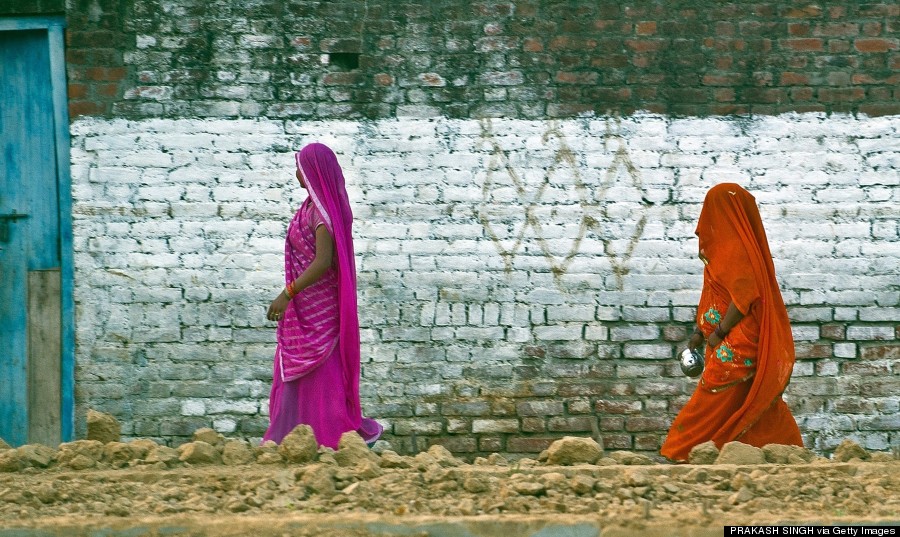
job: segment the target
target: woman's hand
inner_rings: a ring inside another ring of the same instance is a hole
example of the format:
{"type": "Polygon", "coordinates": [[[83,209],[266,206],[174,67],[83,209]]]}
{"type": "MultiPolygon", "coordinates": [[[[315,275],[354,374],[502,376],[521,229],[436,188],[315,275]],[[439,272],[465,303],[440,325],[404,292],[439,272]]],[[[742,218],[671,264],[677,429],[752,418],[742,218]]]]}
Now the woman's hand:
{"type": "MultiPolygon", "coordinates": [[[[332,236],[324,224],[319,224],[315,230],[316,242],[316,252],[313,261],[301,275],[291,283],[292,293],[299,293],[320,279],[325,272],[332,266],[334,254],[334,245],[332,236]]],[[[271,321],[279,321],[283,318],[284,312],[291,300],[284,289],[272,302],[267,313],[267,319],[271,321]]]]}
{"type": "Polygon", "coordinates": [[[695,350],[703,344],[704,340],[703,333],[695,331],[689,340],[688,345],[689,350],[695,350]]]}
{"type": "Polygon", "coordinates": [[[732,301],[729,305],[725,315],[708,339],[708,344],[715,348],[719,346],[730,331],[743,319],[744,315],[732,301]]]}
{"type": "Polygon", "coordinates": [[[279,321],[283,318],[284,312],[289,304],[289,300],[283,290],[272,302],[269,307],[267,314],[267,319],[271,321],[279,321]]]}

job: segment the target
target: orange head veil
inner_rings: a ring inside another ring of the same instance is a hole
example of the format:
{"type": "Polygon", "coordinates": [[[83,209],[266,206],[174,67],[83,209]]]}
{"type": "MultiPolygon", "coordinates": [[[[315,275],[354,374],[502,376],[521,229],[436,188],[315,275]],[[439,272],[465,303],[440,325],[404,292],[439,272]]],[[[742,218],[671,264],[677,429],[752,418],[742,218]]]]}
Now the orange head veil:
{"type": "Polygon", "coordinates": [[[708,262],[708,270],[711,277],[728,290],[735,305],[744,315],[749,314],[752,307],[758,311],[760,327],[756,375],[745,402],[713,439],[718,444],[737,439],[758,420],[761,414],[781,396],[789,381],[795,358],[793,338],[785,306],[775,275],[775,270],[766,235],[754,197],[739,185],[732,183],[722,183],[710,189],[704,201],[696,231],[701,249],[708,262]]]}

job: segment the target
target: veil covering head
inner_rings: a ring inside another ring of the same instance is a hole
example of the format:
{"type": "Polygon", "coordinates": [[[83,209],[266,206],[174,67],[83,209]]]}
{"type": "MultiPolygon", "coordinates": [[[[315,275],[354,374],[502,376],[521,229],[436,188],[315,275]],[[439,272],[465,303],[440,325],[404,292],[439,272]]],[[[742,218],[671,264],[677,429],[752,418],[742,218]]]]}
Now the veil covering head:
{"type": "Polygon", "coordinates": [[[782,394],[789,381],[795,359],[794,343],[788,317],[776,278],[774,266],[766,235],[754,197],[742,187],[733,183],[722,183],[710,189],[705,198],[696,230],[700,248],[708,262],[707,269],[711,277],[728,291],[735,306],[745,315],[749,314],[751,307],[758,308],[760,325],[756,374],[746,399],[741,407],[716,434],[712,439],[719,445],[729,441],[739,439],[782,394]]]}
{"type": "Polygon", "coordinates": [[[362,419],[359,397],[360,349],[355,261],[352,235],[352,213],[342,170],[333,151],[322,143],[310,143],[295,154],[296,166],[302,170],[308,193],[323,219],[334,240],[334,265],[338,271],[339,354],[342,364],[348,411],[355,420],[362,419]]]}

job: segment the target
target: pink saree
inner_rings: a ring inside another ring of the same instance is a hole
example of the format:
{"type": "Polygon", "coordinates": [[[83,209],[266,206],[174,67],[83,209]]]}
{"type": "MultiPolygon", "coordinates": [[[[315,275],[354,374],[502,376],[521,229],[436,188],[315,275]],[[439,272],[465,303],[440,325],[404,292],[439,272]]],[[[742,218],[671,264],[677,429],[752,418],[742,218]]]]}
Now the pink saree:
{"type": "Polygon", "coordinates": [[[280,442],[298,424],[307,424],[311,426],[320,445],[336,448],[341,435],[350,430],[356,430],[368,444],[377,440],[383,429],[374,419],[362,418],[359,395],[360,353],[355,264],[351,230],[352,215],[341,169],[333,152],[323,144],[309,144],[296,154],[297,165],[303,172],[309,195],[290,222],[285,243],[285,283],[296,280],[315,259],[315,229],[321,225],[326,226],[335,243],[333,264],[318,281],[301,291],[292,299],[278,324],[272,388],[269,401],[270,426],[262,439],[280,442]]]}

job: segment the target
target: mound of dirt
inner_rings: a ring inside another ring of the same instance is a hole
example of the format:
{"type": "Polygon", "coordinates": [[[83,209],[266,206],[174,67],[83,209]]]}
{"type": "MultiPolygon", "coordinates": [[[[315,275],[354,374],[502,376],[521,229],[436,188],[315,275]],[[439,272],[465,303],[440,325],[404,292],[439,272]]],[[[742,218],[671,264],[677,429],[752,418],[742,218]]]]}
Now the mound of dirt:
{"type": "MultiPolygon", "coordinates": [[[[34,444],[13,448],[4,442],[0,446],[0,472],[18,472],[30,469],[102,470],[120,468],[149,467],[160,469],[206,465],[240,466],[249,464],[272,465],[298,465],[314,463],[350,468],[422,469],[457,467],[466,463],[438,444],[415,456],[402,456],[388,449],[378,454],[368,448],[356,432],[345,433],[341,438],[337,451],[317,445],[312,429],[306,425],[299,425],[279,445],[269,441],[253,448],[243,440],[225,439],[220,433],[208,428],[196,430],[191,441],[174,449],[143,438],[121,443],[117,434],[105,434],[106,442],[92,439],[64,443],[55,448],[34,444]]],[[[727,443],[719,451],[711,441],[697,446],[690,453],[689,460],[691,464],[743,465],[774,464],[803,464],[828,461],[799,446],[770,445],[759,448],[736,442],[727,443]]],[[[594,439],[568,436],[556,441],[535,460],[524,458],[514,462],[517,468],[529,468],[541,465],[562,466],[589,464],[600,466],[628,465],[655,465],[654,461],[645,455],[624,451],[615,451],[605,454],[602,447],[594,439]]],[[[870,453],[851,440],[844,440],[834,453],[834,462],[863,461],[890,462],[894,457],[887,453],[870,453]]],[[[476,458],[473,465],[507,467],[511,464],[501,455],[493,454],[486,458],[476,458]]],[[[116,431],[119,424],[110,422],[111,416],[93,413],[93,423],[103,423],[102,431],[116,431]]],[[[105,437],[95,430],[94,437],[105,437]]]]}
{"type": "MultiPolygon", "coordinates": [[[[128,442],[84,440],[63,444],[57,449],[36,445],[0,450],[0,527],[43,528],[56,521],[61,528],[95,528],[71,533],[93,535],[99,522],[121,528],[131,518],[149,526],[171,519],[227,521],[231,517],[274,515],[279,520],[306,514],[330,513],[349,523],[356,517],[382,517],[383,521],[413,516],[450,517],[508,516],[519,520],[527,515],[569,523],[570,516],[642,527],[655,520],[670,529],[720,521],[756,523],[760,520],[900,519],[900,463],[890,454],[868,452],[848,442],[841,451],[850,462],[824,459],[796,446],[767,446],[761,449],[732,442],[715,451],[715,464],[656,464],[647,457],[620,451],[604,454],[593,441],[563,439],[549,449],[544,461],[525,459],[511,462],[496,454],[467,464],[439,445],[411,457],[388,450],[376,455],[355,433],[344,434],[337,451],[312,445],[308,428],[298,427],[281,446],[269,443],[256,447],[201,429],[190,442],[175,449],[142,439],[128,442]]],[[[268,531],[236,522],[234,526],[260,537],[268,531]]],[[[706,462],[714,454],[707,445],[706,462]]]]}

